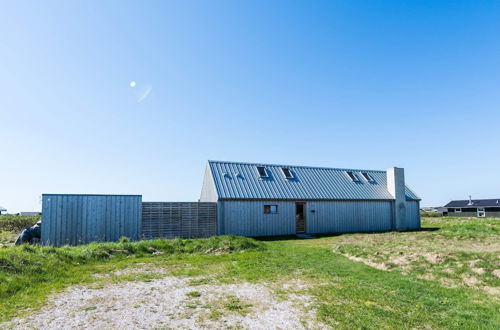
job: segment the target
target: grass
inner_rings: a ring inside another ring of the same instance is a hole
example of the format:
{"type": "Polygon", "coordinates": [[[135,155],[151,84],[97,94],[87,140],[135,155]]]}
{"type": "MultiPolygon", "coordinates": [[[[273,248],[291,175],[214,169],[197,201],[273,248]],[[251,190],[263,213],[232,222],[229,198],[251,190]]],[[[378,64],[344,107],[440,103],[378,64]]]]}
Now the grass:
{"type": "MultiPolygon", "coordinates": [[[[262,249],[264,244],[249,238],[230,236],[220,236],[207,239],[176,240],[166,240],[160,239],[147,241],[114,243],[96,243],[75,247],[63,247],[59,248],[24,245],[23,246],[0,249],[0,320],[4,320],[19,314],[27,307],[40,306],[46,296],[55,290],[63,288],[70,284],[91,282],[93,273],[122,268],[124,265],[153,256],[159,257],[179,255],[187,256],[193,254],[216,254],[236,252],[251,249],[262,249]]],[[[141,280],[149,280],[147,276],[142,276],[141,280]]],[[[136,275],[132,279],[139,279],[136,275]]]]}
{"type": "Polygon", "coordinates": [[[200,297],[201,295],[202,294],[198,291],[191,291],[186,294],[189,297],[200,297]]]}
{"type": "MultiPolygon", "coordinates": [[[[39,307],[50,293],[76,283],[92,283],[98,281],[92,274],[108,272],[142,263],[168,270],[170,275],[193,277],[191,284],[195,293],[196,286],[206,284],[251,282],[271,285],[300,280],[309,285],[289,289],[290,293],[312,295],[318,320],[335,328],[414,328],[499,329],[500,325],[498,293],[485,291],[484,287],[499,288],[500,284],[494,272],[498,267],[499,255],[498,251],[500,219],[459,219],[427,218],[422,220],[426,230],[417,232],[337,235],[305,240],[286,238],[260,242],[250,239],[226,237],[203,240],[149,241],[134,243],[111,243],[59,248],[21,247],[0,249],[0,319],[6,320],[23,312],[27,306],[39,307]],[[387,271],[368,266],[366,261],[386,265],[387,271]],[[408,263],[394,262],[393,255],[411,259],[408,263]],[[476,277],[480,284],[469,284],[463,278],[476,277]],[[477,274],[471,268],[483,268],[485,273],[477,274]],[[447,275],[454,281],[453,285],[443,280],[447,275]],[[363,262],[351,260],[354,256],[363,262]]],[[[212,317],[217,320],[224,311],[246,313],[253,307],[243,303],[236,297],[228,297],[219,308],[214,309],[212,317]]]]}
{"type": "Polygon", "coordinates": [[[6,215],[2,215],[0,218],[0,231],[12,231],[19,232],[28,227],[33,226],[36,222],[40,220],[41,216],[20,216],[6,215]]]}
{"type": "Polygon", "coordinates": [[[335,248],[338,253],[355,258],[383,269],[401,272],[440,282],[443,286],[454,287],[466,286],[481,290],[487,293],[500,293],[499,271],[500,233],[500,219],[454,218],[429,218],[425,220],[423,228],[428,231],[419,232],[366,234],[356,234],[339,237],[335,242],[335,248]]]}

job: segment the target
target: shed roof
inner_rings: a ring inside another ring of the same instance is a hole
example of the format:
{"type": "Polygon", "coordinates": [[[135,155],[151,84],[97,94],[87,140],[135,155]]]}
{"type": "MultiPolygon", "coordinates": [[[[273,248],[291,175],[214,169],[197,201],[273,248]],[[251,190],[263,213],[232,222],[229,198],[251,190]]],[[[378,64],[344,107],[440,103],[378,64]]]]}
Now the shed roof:
{"type": "Polygon", "coordinates": [[[443,207],[449,208],[453,208],[480,207],[500,207],[500,198],[497,199],[476,199],[472,200],[472,204],[471,205],[469,200],[455,200],[451,201],[443,207]]]}
{"type": "MultiPolygon", "coordinates": [[[[276,199],[299,200],[394,200],[393,196],[388,192],[386,171],[330,168],[301,166],[247,163],[220,161],[209,161],[208,165],[212,175],[218,198],[223,199],[276,199]],[[268,174],[268,178],[261,178],[256,170],[257,166],[264,166],[268,174]],[[360,178],[360,182],[353,182],[345,172],[352,171],[360,178]],[[290,179],[285,178],[281,168],[289,168],[294,178],[290,179]],[[369,183],[360,173],[365,172],[374,179],[369,183]]],[[[421,200],[418,196],[406,185],[406,200],[421,200]]]]}

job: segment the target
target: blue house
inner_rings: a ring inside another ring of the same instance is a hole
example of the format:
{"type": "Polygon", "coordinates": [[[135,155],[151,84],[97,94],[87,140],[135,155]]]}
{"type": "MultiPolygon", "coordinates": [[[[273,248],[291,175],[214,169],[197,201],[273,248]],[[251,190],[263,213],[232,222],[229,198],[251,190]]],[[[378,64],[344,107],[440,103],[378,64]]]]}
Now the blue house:
{"type": "Polygon", "coordinates": [[[394,167],[386,171],[328,168],[300,166],[260,164],[218,161],[209,161],[206,167],[200,202],[217,202],[217,235],[230,234],[248,236],[290,235],[300,233],[316,234],[321,233],[366,232],[377,231],[420,229],[419,197],[405,184],[404,169],[394,167]]]}

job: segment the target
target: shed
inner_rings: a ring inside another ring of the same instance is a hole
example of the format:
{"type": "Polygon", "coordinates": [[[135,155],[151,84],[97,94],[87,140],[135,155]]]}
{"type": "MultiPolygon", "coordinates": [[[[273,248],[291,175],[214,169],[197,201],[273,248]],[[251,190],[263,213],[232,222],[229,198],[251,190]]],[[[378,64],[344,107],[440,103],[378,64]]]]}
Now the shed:
{"type": "Polygon", "coordinates": [[[92,242],[116,241],[123,236],[135,240],[140,239],[140,232],[142,199],[142,195],[110,195],[88,194],[42,194],[42,223],[41,240],[43,244],[57,246],[86,244],[92,242]]]}
{"type": "Polygon", "coordinates": [[[404,169],[394,167],[386,171],[330,168],[318,167],[218,161],[209,161],[206,167],[200,202],[217,202],[217,235],[230,234],[248,236],[290,235],[300,233],[316,234],[324,233],[364,232],[419,229],[420,225],[419,197],[405,184],[404,169]]]}

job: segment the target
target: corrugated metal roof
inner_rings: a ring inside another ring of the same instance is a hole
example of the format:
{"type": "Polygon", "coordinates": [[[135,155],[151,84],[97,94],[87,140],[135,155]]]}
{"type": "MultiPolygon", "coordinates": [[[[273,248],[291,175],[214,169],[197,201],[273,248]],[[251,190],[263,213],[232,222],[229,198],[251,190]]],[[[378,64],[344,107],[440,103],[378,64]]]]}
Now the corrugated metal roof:
{"type": "Polygon", "coordinates": [[[449,207],[453,208],[454,207],[462,208],[461,207],[465,208],[470,207],[500,207],[500,198],[498,199],[492,199],[472,200],[472,204],[469,203],[469,200],[457,200],[451,201],[443,207],[445,207],[445,208],[449,207]]]}
{"type": "MultiPolygon", "coordinates": [[[[215,161],[209,161],[209,164],[219,199],[281,199],[304,200],[393,200],[392,196],[387,189],[387,182],[386,171],[347,169],[300,166],[263,164],[215,161]],[[265,166],[269,177],[261,179],[256,170],[256,166],[265,166]],[[289,168],[295,179],[286,179],[282,172],[281,167],[289,168]],[[359,178],[360,182],[354,182],[347,176],[346,171],[353,171],[359,178]],[[373,178],[374,182],[368,182],[362,177],[361,172],[366,172],[373,178]]],[[[416,200],[420,199],[410,188],[406,187],[406,200],[416,200]]]]}

